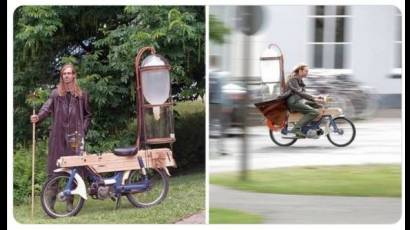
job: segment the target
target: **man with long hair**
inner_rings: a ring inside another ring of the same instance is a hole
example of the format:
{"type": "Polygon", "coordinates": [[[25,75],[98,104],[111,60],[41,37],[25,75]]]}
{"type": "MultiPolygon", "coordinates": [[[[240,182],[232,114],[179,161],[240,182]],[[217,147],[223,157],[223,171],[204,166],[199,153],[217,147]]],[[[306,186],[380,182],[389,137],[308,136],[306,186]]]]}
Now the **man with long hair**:
{"type": "MultiPolygon", "coordinates": [[[[51,93],[48,99],[42,107],[37,115],[31,115],[31,122],[35,123],[40,122],[51,115],[53,119],[52,127],[50,132],[48,144],[48,155],[47,170],[49,179],[53,174],[53,172],[56,168],[56,160],[62,156],[74,155],[77,153],[70,147],[67,136],[76,132],[80,134],[80,137],[85,137],[91,120],[91,114],[88,94],[79,87],[76,80],[77,72],[73,64],[65,64],[60,71],[60,81],[56,88],[51,93]]],[[[72,201],[67,202],[68,207],[72,205],[72,201]]],[[[51,196],[53,200],[52,203],[55,203],[55,196],[51,196]]]]}
{"type": "Polygon", "coordinates": [[[302,79],[308,76],[308,66],[305,64],[300,64],[294,68],[291,75],[288,80],[286,86],[287,90],[286,94],[291,94],[287,99],[287,106],[291,112],[301,112],[304,116],[296,123],[294,127],[290,132],[294,135],[299,138],[303,138],[305,136],[301,129],[304,125],[313,120],[321,113],[316,109],[321,107],[320,104],[323,104],[323,98],[319,96],[314,96],[310,95],[305,92],[305,85],[302,79]]]}

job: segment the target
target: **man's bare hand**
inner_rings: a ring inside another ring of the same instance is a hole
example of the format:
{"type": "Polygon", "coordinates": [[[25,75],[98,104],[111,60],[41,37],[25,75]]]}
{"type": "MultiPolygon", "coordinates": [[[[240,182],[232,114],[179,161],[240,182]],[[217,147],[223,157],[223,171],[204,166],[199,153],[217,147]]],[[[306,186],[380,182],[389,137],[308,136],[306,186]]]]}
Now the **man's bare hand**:
{"type": "Polygon", "coordinates": [[[324,104],[325,102],[324,97],[320,96],[315,96],[315,99],[314,99],[316,103],[320,104],[324,104]]]}
{"type": "Polygon", "coordinates": [[[38,115],[32,115],[30,118],[32,123],[37,123],[39,119],[38,115]]]}

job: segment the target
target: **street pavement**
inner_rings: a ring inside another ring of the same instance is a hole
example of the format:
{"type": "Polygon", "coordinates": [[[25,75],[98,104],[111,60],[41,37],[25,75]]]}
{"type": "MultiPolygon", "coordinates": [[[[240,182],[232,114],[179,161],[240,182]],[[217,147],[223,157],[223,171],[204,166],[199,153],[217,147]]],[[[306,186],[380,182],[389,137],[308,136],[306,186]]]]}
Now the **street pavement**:
{"type": "MultiPolygon", "coordinates": [[[[316,165],[342,165],[402,163],[402,138],[401,131],[402,127],[401,118],[379,118],[367,121],[354,122],[357,130],[356,137],[352,144],[346,147],[335,147],[324,137],[318,140],[310,139],[299,140],[293,145],[289,147],[278,147],[270,139],[267,128],[263,126],[248,128],[248,170],[269,168],[316,165]]],[[[285,195],[254,193],[234,190],[210,184],[209,194],[210,208],[215,207],[237,209],[262,215],[266,223],[276,223],[295,224],[299,223],[334,224],[364,224],[393,223],[399,220],[401,216],[401,198],[355,197],[285,195]]],[[[223,146],[219,145],[221,139],[209,138],[209,151],[208,172],[215,173],[240,170],[242,149],[242,139],[238,137],[224,138],[223,146]],[[227,153],[227,155],[221,155],[219,151],[227,153]]]]}
{"type": "MultiPolygon", "coordinates": [[[[381,119],[374,119],[370,121],[364,121],[354,122],[356,127],[356,138],[349,146],[343,147],[337,147],[332,145],[324,135],[319,139],[303,139],[299,140],[291,146],[287,147],[280,147],[275,145],[270,139],[267,127],[263,126],[252,127],[248,128],[248,169],[257,169],[295,166],[324,165],[363,164],[396,163],[402,163],[401,144],[402,144],[401,127],[401,119],[397,118],[385,118],[381,119]]],[[[220,145],[221,141],[219,138],[209,138],[209,153],[208,170],[211,174],[213,173],[239,170],[242,151],[242,139],[239,137],[232,137],[228,138],[223,138],[223,145],[220,145]],[[221,155],[220,152],[226,153],[228,155],[221,155]]]]}
{"type": "Polygon", "coordinates": [[[329,196],[317,196],[285,195],[256,193],[233,190],[218,186],[210,185],[210,208],[225,208],[244,211],[260,215],[264,218],[264,223],[285,224],[391,224],[397,222],[401,216],[401,199],[397,198],[355,197],[329,196]]]}

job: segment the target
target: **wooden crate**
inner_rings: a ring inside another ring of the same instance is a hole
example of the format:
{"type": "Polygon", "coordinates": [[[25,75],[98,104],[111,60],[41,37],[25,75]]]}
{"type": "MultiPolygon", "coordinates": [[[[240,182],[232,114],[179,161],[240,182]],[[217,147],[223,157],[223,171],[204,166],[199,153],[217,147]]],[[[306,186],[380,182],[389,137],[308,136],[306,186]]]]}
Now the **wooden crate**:
{"type": "Polygon", "coordinates": [[[139,150],[137,154],[133,156],[117,156],[112,153],[104,153],[100,155],[94,154],[87,154],[80,156],[68,156],[62,157],[57,160],[57,166],[60,167],[66,168],[82,166],[88,166],[97,173],[117,171],[132,170],[140,168],[137,157],[141,155],[146,168],[151,168],[176,167],[175,159],[174,161],[171,150],[167,148],[162,148],[158,149],[139,150]]]}
{"type": "MultiPolygon", "coordinates": [[[[327,108],[325,109],[320,109],[321,114],[324,115],[330,115],[333,117],[337,117],[341,115],[342,114],[342,110],[338,108],[327,108]]],[[[303,116],[303,114],[301,113],[296,112],[294,113],[290,113],[288,119],[288,123],[292,123],[293,122],[295,123],[299,121],[303,116]]]]}

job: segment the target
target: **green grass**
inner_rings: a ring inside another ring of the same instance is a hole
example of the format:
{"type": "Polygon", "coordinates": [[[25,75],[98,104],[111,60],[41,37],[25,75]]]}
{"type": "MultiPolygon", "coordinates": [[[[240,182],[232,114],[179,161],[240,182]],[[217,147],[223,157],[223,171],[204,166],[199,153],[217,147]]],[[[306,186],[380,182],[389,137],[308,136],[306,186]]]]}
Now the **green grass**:
{"type": "Polygon", "coordinates": [[[161,204],[146,209],[136,208],[130,204],[126,197],[122,197],[121,207],[115,211],[115,202],[108,200],[94,200],[90,198],[86,201],[82,210],[75,217],[71,217],[55,219],[48,217],[42,209],[39,197],[36,197],[34,220],[31,220],[31,204],[27,204],[14,207],[14,216],[16,220],[21,223],[69,224],[82,224],[86,223],[91,224],[137,224],[172,223],[205,209],[205,177],[204,173],[194,173],[196,174],[174,177],[170,176],[170,185],[168,195],[161,204]]]}
{"type": "Polygon", "coordinates": [[[210,224],[255,224],[262,223],[263,218],[261,216],[244,212],[228,209],[212,208],[210,209],[209,218],[210,224]]]}
{"type": "Polygon", "coordinates": [[[249,171],[249,180],[243,181],[239,180],[239,174],[233,173],[214,174],[210,176],[210,183],[230,187],[234,189],[265,193],[290,194],[315,195],[365,196],[388,197],[401,197],[401,169],[400,165],[361,165],[359,166],[328,166],[306,167],[295,167],[261,170],[249,171]]]}

